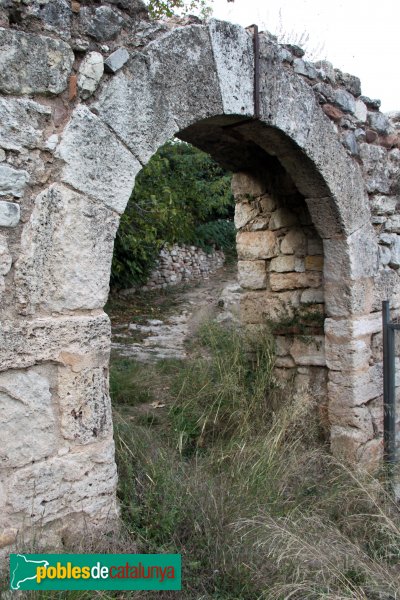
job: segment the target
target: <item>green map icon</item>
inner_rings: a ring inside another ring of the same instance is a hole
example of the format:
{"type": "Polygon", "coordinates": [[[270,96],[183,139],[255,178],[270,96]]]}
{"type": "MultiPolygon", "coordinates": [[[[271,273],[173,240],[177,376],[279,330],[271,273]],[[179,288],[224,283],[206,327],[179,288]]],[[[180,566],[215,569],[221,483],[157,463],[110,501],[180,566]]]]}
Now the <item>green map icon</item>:
{"type": "Polygon", "coordinates": [[[22,554],[13,555],[13,563],[11,566],[10,589],[15,590],[20,590],[20,585],[29,580],[36,580],[36,570],[38,566],[49,567],[49,562],[45,560],[39,560],[39,561],[28,559],[22,554]]]}

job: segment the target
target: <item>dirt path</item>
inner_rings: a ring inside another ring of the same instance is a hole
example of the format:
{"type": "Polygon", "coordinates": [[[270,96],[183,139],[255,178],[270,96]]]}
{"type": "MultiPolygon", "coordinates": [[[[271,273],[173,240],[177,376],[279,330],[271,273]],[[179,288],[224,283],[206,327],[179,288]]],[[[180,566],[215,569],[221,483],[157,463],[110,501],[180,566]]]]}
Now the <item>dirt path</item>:
{"type": "Polygon", "coordinates": [[[112,349],[115,354],[125,357],[131,357],[142,362],[148,362],[168,358],[182,359],[187,357],[189,353],[187,342],[196,332],[202,323],[214,319],[220,322],[231,322],[237,319],[240,291],[236,277],[236,265],[221,268],[207,280],[203,280],[181,290],[176,290],[175,301],[172,314],[155,319],[147,319],[143,322],[114,322],[112,310],[110,314],[113,325],[112,349]]]}

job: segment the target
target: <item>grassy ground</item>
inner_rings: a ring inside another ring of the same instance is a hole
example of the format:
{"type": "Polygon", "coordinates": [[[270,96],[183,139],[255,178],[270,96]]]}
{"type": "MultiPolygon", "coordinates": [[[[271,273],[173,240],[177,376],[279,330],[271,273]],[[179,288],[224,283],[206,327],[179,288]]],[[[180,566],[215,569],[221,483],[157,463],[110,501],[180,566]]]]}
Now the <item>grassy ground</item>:
{"type": "Polygon", "coordinates": [[[274,354],[271,339],[266,335],[250,342],[242,334],[212,325],[201,329],[197,343],[197,356],[187,361],[162,361],[153,365],[143,365],[125,360],[114,360],[111,377],[119,482],[118,492],[124,526],[123,539],[136,541],[139,552],[177,552],[183,555],[183,592],[95,593],[29,593],[27,598],[107,598],[207,600],[310,599],[340,600],[345,598],[387,600],[400,598],[400,524],[399,509],[385,489],[383,477],[369,475],[339,463],[331,457],[320,435],[313,400],[305,390],[282,389],[275,383],[272,373],[274,354]]]}

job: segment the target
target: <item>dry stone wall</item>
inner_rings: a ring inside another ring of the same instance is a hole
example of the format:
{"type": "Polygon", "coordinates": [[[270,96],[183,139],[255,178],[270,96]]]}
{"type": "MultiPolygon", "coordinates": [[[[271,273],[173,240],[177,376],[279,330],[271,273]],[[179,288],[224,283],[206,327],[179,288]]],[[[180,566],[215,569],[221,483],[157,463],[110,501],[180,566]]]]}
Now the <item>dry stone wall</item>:
{"type": "Polygon", "coordinates": [[[282,378],[291,371],[300,383],[309,383],[318,395],[334,454],[372,466],[382,457],[382,403],[381,300],[389,298],[396,312],[400,310],[399,263],[400,114],[384,115],[379,110],[379,101],[362,97],[359,79],[334,69],[328,62],[309,64],[298,47],[278,45],[268,33],[260,34],[260,114],[255,118],[253,32],[228,23],[199,20],[150,22],[140,0],[80,1],[0,0],[0,410],[2,443],[0,453],[0,559],[14,546],[35,539],[52,551],[87,528],[114,528],[118,515],[114,453],[108,383],[110,324],[102,309],[107,298],[114,237],[137,174],[162,143],[176,135],[211,153],[220,163],[236,172],[234,190],[237,200],[239,274],[243,289],[242,318],[249,328],[272,322],[277,337],[278,363],[282,378]],[[312,341],[305,347],[299,331],[312,341]]]}
{"type": "Polygon", "coordinates": [[[206,279],[211,274],[223,266],[225,260],[225,256],[223,252],[214,249],[208,253],[201,249],[195,246],[181,245],[175,244],[170,247],[165,246],[161,249],[157,263],[150,275],[146,283],[141,289],[145,291],[158,289],[162,289],[182,283],[201,278],[206,279]]]}

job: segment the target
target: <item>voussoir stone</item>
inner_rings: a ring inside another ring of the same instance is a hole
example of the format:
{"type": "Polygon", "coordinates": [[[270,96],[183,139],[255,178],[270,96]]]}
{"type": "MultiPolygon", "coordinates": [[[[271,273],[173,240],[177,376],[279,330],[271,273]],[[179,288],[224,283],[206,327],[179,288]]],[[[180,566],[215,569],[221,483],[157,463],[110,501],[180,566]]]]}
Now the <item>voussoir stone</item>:
{"type": "Polygon", "coordinates": [[[55,184],[37,197],[29,223],[24,226],[21,242],[21,254],[16,266],[15,282],[17,290],[17,297],[24,312],[31,313],[39,306],[44,310],[59,312],[65,310],[102,308],[106,301],[109,289],[109,278],[114,240],[119,220],[116,214],[101,203],[96,202],[59,184],[55,184]]]}
{"type": "Polygon", "coordinates": [[[141,165],[136,159],[102,122],[84,105],[76,108],[64,132],[56,153],[65,163],[61,176],[62,181],[91,196],[103,202],[107,206],[120,213],[124,210],[132,191],[136,174],[140,171],[141,165]]]}
{"type": "Polygon", "coordinates": [[[66,89],[69,75],[74,61],[74,53],[68,44],[62,41],[40,35],[36,35],[14,30],[0,28],[0,91],[9,94],[22,95],[36,93],[43,93],[60,94],[66,89]]]}
{"type": "Polygon", "coordinates": [[[143,52],[136,52],[126,64],[125,68],[117,73],[102,90],[94,106],[100,118],[111,127],[142,163],[146,163],[158,148],[179,131],[202,119],[223,113],[222,100],[208,29],[197,25],[192,25],[187,27],[175,29],[161,38],[149,43],[143,52]]]}

